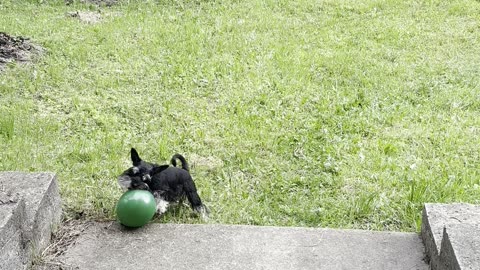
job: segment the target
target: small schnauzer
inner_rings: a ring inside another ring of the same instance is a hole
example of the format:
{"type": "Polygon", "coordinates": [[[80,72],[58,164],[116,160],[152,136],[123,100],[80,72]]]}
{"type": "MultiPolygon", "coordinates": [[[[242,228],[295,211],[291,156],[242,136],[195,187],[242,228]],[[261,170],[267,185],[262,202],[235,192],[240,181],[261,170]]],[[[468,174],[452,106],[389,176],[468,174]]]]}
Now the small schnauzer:
{"type": "Polygon", "coordinates": [[[157,204],[157,213],[161,215],[167,211],[169,204],[183,201],[186,196],[193,210],[201,215],[205,220],[209,212],[207,208],[202,202],[197,192],[195,184],[189,172],[188,163],[182,155],[176,153],[171,159],[172,167],[168,165],[160,165],[144,161],[140,157],[135,149],[131,148],[131,158],[133,166],[122,173],[118,178],[118,182],[121,187],[130,190],[148,190],[153,194],[157,204]],[[177,158],[182,162],[182,168],[175,167],[177,158]]]}

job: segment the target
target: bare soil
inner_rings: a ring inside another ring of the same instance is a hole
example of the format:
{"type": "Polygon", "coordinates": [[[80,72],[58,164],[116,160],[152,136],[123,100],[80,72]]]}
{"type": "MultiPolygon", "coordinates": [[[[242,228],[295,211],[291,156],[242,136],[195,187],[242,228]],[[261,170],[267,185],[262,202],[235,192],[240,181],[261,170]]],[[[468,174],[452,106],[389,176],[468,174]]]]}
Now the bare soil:
{"type": "Polygon", "coordinates": [[[99,12],[95,12],[75,11],[76,12],[71,12],[67,13],[67,15],[74,18],[78,18],[81,22],[90,24],[94,24],[100,22],[101,20],[101,15],[99,12]]]}
{"type": "Polygon", "coordinates": [[[27,38],[19,36],[17,37],[11,36],[4,32],[0,32],[0,72],[4,69],[7,64],[14,62],[27,62],[32,61],[33,57],[43,52],[43,48],[39,46],[34,44],[27,38]]]}
{"type": "MultiPolygon", "coordinates": [[[[106,6],[108,7],[117,4],[118,0],[80,0],[81,3],[89,3],[94,4],[100,6],[106,6]]],[[[73,4],[74,0],[65,0],[65,3],[68,5],[73,4]]]]}
{"type": "Polygon", "coordinates": [[[100,5],[111,6],[117,3],[119,1],[115,0],[83,0],[84,2],[88,2],[96,4],[96,5],[100,5]]]}

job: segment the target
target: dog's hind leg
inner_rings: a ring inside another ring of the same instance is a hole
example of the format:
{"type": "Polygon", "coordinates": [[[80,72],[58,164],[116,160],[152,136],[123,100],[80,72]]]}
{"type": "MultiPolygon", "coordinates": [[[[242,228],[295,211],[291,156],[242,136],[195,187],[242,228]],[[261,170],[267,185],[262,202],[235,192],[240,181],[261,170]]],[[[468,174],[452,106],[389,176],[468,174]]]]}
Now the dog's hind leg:
{"type": "Polygon", "coordinates": [[[194,211],[201,215],[202,219],[207,220],[209,212],[207,208],[202,202],[198,194],[194,183],[192,179],[191,181],[188,181],[184,187],[185,194],[191,206],[194,211]]]}

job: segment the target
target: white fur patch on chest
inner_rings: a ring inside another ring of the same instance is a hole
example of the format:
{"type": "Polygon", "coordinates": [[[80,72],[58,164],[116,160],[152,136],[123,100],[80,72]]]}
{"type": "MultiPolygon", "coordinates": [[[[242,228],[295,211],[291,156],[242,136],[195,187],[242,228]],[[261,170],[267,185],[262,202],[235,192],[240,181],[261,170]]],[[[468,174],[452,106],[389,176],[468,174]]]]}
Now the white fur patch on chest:
{"type": "Polygon", "coordinates": [[[168,208],[169,204],[169,202],[160,197],[155,197],[157,208],[157,213],[161,215],[162,214],[166,212],[168,208]]]}

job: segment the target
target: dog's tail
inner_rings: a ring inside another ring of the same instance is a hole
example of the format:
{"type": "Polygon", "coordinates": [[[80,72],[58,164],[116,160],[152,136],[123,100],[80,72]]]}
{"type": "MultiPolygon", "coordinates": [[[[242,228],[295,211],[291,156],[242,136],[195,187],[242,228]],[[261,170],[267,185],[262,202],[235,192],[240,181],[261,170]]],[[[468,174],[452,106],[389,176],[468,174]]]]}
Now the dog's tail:
{"type": "Polygon", "coordinates": [[[182,169],[189,171],[189,167],[187,162],[185,158],[181,155],[180,154],[176,154],[172,156],[171,160],[171,164],[176,167],[177,164],[176,161],[178,158],[181,161],[182,165],[182,169]]]}

